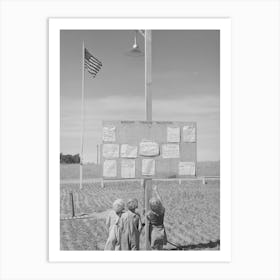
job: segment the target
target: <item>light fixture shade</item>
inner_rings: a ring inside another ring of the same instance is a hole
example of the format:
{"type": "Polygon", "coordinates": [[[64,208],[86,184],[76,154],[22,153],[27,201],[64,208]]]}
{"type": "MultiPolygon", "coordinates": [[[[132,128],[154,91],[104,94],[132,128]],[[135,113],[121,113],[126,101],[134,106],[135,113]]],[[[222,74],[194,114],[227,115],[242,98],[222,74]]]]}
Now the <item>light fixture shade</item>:
{"type": "Polygon", "coordinates": [[[135,57],[144,56],[144,53],[140,50],[139,46],[134,46],[136,47],[132,46],[134,47],[125,54],[132,57],[135,57]]]}

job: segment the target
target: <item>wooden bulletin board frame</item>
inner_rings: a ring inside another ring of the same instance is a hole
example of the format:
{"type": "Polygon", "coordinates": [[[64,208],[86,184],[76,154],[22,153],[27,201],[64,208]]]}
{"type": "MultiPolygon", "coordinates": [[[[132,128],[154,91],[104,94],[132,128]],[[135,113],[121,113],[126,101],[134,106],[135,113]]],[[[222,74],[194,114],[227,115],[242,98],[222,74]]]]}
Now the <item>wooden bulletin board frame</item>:
{"type": "Polygon", "coordinates": [[[116,176],[110,177],[103,176],[103,179],[128,179],[121,176],[121,161],[126,158],[121,157],[121,144],[127,144],[137,146],[137,157],[135,158],[135,178],[131,178],[129,179],[162,178],[180,178],[195,177],[197,173],[197,126],[196,122],[168,121],[102,121],[103,128],[108,127],[114,128],[115,132],[113,141],[103,141],[101,148],[100,160],[102,168],[102,175],[104,170],[103,169],[104,161],[108,160],[116,160],[117,169],[116,176]],[[153,142],[159,144],[159,155],[155,156],[145,156],[139,155],[139,144],[146,141],[153,142]],[[162,144],[179,144],[179,158],[163,158],[162,151],[162,144]],[[146,158],[155,159],[155,174],[148,176],[142,174],[142,160],[146,158]],[[119,144],[119,153],[118,157],[112,158],[104,157],[103,152],[104,144],[119,144]],[[167,142],[167,127],[180,127],[180,143],[173,143],[167,142]],[[192,175],[179,175],[178,166],[180,162],[190,162],[194,163],[195,173],[192,175]],[[183,134],[183,126],[193,126],[195,130],[195,138],[194,142],[184,142],[182,138],[183,134]]]}

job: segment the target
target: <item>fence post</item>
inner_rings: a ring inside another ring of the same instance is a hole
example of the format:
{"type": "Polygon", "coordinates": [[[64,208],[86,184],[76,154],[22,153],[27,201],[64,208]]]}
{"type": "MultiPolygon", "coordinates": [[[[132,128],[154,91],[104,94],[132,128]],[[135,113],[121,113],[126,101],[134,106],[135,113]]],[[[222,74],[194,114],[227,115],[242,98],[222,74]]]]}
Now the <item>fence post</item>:
{"type": "Polygon", "coordinates": [[[74,219],[75,215],[75,208],[74,201],[73,192],[70,192],[70,197],[72,212],[72,216],[74,219]]]}

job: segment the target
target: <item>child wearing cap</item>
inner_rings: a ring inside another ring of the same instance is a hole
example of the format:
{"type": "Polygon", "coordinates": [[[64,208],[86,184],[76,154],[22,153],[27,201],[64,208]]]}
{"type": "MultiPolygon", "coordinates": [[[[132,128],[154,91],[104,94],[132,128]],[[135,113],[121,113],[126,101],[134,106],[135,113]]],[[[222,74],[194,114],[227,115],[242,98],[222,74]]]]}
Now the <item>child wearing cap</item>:
{"type": "Polygon", "coordinates": [[[140,215],[135,211],[138,207],[138,200],[134,198],[135,199],[129,199],[127,203],[127,206],[128,210],[122,215],[120,219],[121,235],[121,250],[139,250],[140,236],[141,231],[142,227],[142,224],[140,215]]]}
{"type": "Polygon", "coordinates": [[[121,250],[120,237],[120,226],[119,228],[120,219],[124,212],[125,207],[125,203],[122,199],[118,199],[113,202],[113,209],[109,214],[106,220],[106,225],[108,232],[108,237],[104,250],[121,250]]]}

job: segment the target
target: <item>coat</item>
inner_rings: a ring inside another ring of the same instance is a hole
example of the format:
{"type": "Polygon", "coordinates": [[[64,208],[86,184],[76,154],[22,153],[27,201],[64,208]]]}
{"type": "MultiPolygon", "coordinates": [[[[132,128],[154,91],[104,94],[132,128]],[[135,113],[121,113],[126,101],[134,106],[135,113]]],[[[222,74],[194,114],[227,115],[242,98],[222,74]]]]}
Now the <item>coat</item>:
{"type": "Polygon", "coordinates": [[[119,222],[120,228],[120,244],[121,250],[139,250],[140,233],[141,225],[140,215],[129,210],[128,211],[124,213],[121,217],[119,222]]]}
{"type": "Polygon", "coordinates": [[[115,211],[112,210],[107,217],[106,221],[106,225],[109,235],[108,233],[108,238],[106,242],[104,250],[119,250],[121,249],[120,242],[120,233],[119,226],[120,216],[117,215],[115,211]]]}

